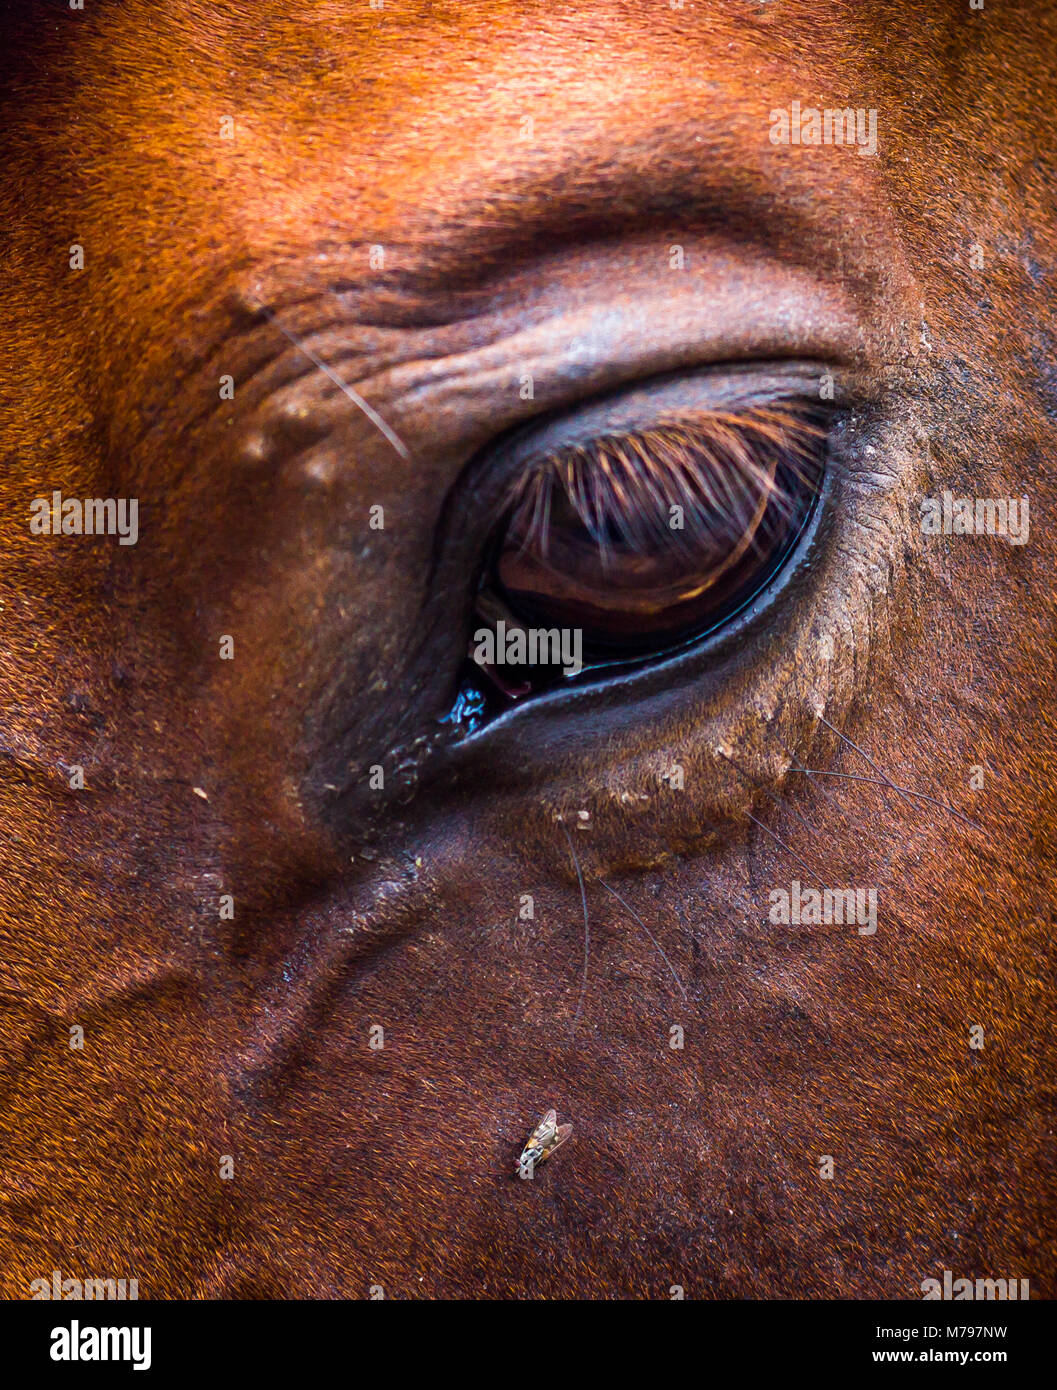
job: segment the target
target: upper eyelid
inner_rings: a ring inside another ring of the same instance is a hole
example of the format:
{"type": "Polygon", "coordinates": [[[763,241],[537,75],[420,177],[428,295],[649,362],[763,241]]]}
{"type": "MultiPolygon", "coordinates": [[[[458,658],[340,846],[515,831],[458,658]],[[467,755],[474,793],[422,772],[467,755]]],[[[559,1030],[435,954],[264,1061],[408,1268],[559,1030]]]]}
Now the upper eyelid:
{"type": "Polygon", "coordinates": [[[768,360],[815,362],[845,376],[872,361],[872,339],[861,315],[843,291],[783,264],[753,266],[753,301],[747,305],[740,279],[661,281],[611,249],[593,246],[584,249],[581,266],[541,263],[515,303],[499,294],[472,326],[401,333],[378,372],[366,361],[354,385],[414,448],[416,436],[428,448],[442,419],[446,445],[471,455],[488,443],[491,427],[513,430],[547,411],[570,411],[592,396],[634,390],[638,383],[667,374],[695,375],[748,363],[756,370],[768,360]],[[533,395],[519,395],[519,382],[527,374],[533,381],[533,395]],[[615,279],[623,288],[616,301],[610,288],[615,279]]]}
{"type": "Polygon", "coordinates": [[[817,391],[822,375],[833,370],[826,363],[790,361],[723,364],[644,379],[599,398],[589,398],[554,413],[525,422],[514,430],[505,444],[504,454],[525,466],[551,452],[577,444],[588,445],[605,436],[635,435],[648,427],[710,413],[732,414],[758,407],[772,407],[787,400],[817,400],[822,410],[836,403],[822,398],[817,391]]]}

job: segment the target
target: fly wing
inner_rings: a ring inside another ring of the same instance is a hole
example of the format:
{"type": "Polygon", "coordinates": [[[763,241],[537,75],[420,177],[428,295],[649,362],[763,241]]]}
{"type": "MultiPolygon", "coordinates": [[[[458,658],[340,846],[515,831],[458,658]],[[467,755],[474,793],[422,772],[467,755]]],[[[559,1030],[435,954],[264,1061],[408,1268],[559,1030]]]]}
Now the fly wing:
{"type": "Polygon", "coordinates": [[[574,1127],[570,1124],[564,1124],[556,1127],[556,1131],[555,1138],[550,1150],[551,1152],[565,1142],[571,1135],[574,1127]]]}
{"type": "Polygon", "coordinates": [[[552,1108],[544,1116],[534,1129],[526,1144],[526,1148],[536,1145],[544,1147],[550,1146],[556,1126],[556,1111],[552,1108]]]}

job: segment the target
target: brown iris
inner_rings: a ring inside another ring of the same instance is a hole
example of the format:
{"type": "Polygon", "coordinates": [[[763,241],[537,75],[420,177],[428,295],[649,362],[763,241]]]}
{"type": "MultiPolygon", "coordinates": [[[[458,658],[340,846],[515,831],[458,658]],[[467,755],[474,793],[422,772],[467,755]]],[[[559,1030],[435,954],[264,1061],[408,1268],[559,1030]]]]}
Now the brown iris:
{"type": "Polygon", "coordinates": [[[517,486],[478,605],[479,617],[493,622],[500,611],[525,625],[581,628],[585,650],[599,660],[634,655],[714,627],[759,589],[784,559],[810,511],[821,483],[825,431],[809,405],[692,415],[637,434],[607,437],[554,451],[533,465],[517,486]]]}

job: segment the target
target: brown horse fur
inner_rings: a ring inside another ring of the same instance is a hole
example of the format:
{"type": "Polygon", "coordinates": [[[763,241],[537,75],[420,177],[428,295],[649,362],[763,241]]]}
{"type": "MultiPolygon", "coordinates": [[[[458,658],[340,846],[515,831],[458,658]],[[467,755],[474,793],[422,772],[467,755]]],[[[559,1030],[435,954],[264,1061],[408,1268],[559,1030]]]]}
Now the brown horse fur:
{"type": "Polygon", "coordinates": [[[631,1296],[919,1297],[927,1277],[1019,1277],[1053,1297],[1054,821],[1055,13],[1049,4],[800,0],[766,4],[518,0],[133,3],[23,6],[5,22],[2,558],[0,1268],[8,1297],[51,1274],[139,1279],[140,1296],[631,1296]],[[839,388],[842,479],[811,571],[745,636],[708,659],[629,684],[531,703],[461,748],[436,736],[463,649],[465,592],[479,540],[467,465],[501,432],[644,376],[779,359],[831,370],[839,388]],[[1031,498],[1030,542],[922,535],[918,504],[942,493],[1031,498]],[[878,931],[772,924],[767,894],[791,880],[877,887],[878,931]],[[792,103],[877,109],[879,152],[771,144],[768,112],[792,103]],[[29,504],[51,494],[139,499],[140,539],[30,535],[29,504]],[[551,1104],[575,1136],[529,1183],[510,1176],[526,1135],[551,1104]],[[292,343],[292,334],[378,412],[405,452],[292,343]]]}

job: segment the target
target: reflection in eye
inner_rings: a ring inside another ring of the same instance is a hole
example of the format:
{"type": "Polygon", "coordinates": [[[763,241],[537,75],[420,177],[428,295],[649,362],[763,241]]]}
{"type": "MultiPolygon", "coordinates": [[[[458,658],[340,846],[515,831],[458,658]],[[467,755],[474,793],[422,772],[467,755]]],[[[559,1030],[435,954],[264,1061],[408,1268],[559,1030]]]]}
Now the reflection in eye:
{"type": "MultiPolygon", "coordinates": [[[[513,487],[494,537],[476,599],[475,624],[507,636],[515,631],[576,630],[584,669],[640,663],[714,630],[737,614],[781,568],[816,504],[825,471],[827,420],[816,401],[793,399],[776,406],[684,413],[644,431],[615,433],[553,449],[532,460],[513,487]]],[[[480,663],[470,665],[461,697],[475,701],[474,728],[487,709],[493,713],[569,676],[558,661],[536,666],[480,663]]]]}

